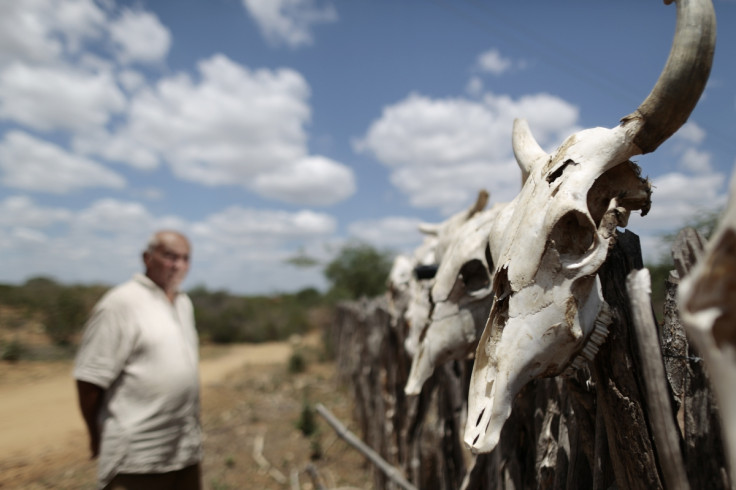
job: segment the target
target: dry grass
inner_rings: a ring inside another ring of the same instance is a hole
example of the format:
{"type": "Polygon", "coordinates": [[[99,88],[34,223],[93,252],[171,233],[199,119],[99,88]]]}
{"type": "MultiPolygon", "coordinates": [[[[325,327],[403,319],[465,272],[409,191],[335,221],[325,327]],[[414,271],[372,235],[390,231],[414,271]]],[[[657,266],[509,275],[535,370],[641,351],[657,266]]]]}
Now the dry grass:
{"type": "MultiPolygon", "coordinates": [[[[316,415],[317,432],[308,438],[297,427],[305,404],[322,403],[347,425],[351,426],[351,403],[344,390],[338,388],[334,376],[334,364],[318,362],[316,352],[306,354],[307,368],[304,373],[290,374],[286,364],[254,366],[230,374],[223,382],[206,387],[202,396],[205,457],[203,464],[204,488],[213,490],[242,489],[271,489],[292,488],[292,479],[297,477],[302,490],[315,488],[305,470],[309,464],[314,465],[327,488],[345,488],[372,489],[372,470],[361,456],[335,435],[323,420],[316,415]],[[254,456],[254,448],[262,447],[260,461],[269,463],[270,467],[260,466],[254,456]]],[[[32,460],[0,456],[0,489],[95,489],[95,463],[85,459],[86,450],[85,441],[74,441],[67,449],[47,452],[32,460]]],[[[34,381],[62,369],[69,369],[70,363],[35,363],[4,365],[0,379],[3,384],[34,381]]]]}

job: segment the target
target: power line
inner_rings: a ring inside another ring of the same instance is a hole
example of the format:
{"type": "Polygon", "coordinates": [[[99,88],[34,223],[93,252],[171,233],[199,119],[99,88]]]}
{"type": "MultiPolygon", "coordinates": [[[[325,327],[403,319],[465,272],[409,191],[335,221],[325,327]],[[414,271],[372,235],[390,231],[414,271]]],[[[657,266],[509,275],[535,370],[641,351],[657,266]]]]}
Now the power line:
{"type": "MultiPolygon", "coordinates": [[[[491,5],[490,1],[468,0],[461,2],[454,0],[429,0],[429,2],[450,13],[455,17],[511,44],[524,47],[528,51],[539,55],[541,62],[569,77],[573,77],[577,80],[599,90],[603,95],[631,106],[632,110],[644,100],[637,95],[639,91],[630,83],[630,79],[599,65],[594,65],[573,51],[562,46],[550,37],[541,35],[539,31],[530,29],[491,5]],[[460,8],[463,4],[477,9],[482,15],[460,8]]],[[[736,151],[736,141],[718,128],[699,121],[698,125],[706,129],[711,141],[727,151],[736,151]]],[[[666,58],[660,61],[663,68],[666,58]]],[[[626,114],[620,114],[621,118],[626,114]]]]}

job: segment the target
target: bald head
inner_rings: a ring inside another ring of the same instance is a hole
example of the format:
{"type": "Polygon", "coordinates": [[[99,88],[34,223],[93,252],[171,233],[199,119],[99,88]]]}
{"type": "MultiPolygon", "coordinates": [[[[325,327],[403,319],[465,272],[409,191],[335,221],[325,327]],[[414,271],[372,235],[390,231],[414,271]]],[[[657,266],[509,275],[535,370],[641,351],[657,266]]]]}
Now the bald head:
{"type": "Polygon", "coordinates": [[[165,292],[171,300],[175,297],[179,286],[186,276],[189,269],[189,264],[191,249],[189,241],[184,235],[179,232],[171,230],[162,230],[155,233],[151,238],[143,255],[143,259],[146,269],[146,275],[165,292]]]}

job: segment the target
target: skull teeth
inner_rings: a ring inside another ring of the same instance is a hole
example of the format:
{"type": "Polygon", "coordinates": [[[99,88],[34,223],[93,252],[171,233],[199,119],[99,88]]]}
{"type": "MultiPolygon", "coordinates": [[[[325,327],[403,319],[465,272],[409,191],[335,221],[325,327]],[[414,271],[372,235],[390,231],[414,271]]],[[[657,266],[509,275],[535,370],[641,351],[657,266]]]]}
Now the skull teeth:
{"type": "Polygon", "coordinates": [[[613,318],[610,309],[604,301],[594,324],[593,329],[584,344],[582,349],[562,374],[566,376],[572,376],[577,370],[581,369],[589,362],[593,361],[600,347],[605,341],[609,332],[608,327],[613,323],[613,318]]]}

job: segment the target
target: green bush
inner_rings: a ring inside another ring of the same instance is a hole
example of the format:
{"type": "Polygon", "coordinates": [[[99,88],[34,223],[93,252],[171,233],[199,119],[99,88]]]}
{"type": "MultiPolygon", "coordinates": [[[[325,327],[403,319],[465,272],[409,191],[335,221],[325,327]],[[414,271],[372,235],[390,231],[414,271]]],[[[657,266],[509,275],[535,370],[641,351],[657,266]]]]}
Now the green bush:
{"type": "Polygon", "coordinates": [[[268,297],[262,296],[247,297],[232,295],[221,291],[210,292],[200,285],[189,293],[195,308],[197,327],[203,340],[219,343],[244,342],[260,342],[284,340],[295,334],[303,334],[316,326],[310,324],[311,311],[322,308],[323,299],[317,290],[307,289],[294,294],[285,294],[268,297]]]}
{"type": "Polygon", "coordinates": [[[24,354],[25,350],[22,344],[18,340],[14,340],[7,343],[0,344],[0,359],[4,361],[15,362],[21,360],[24,354]]]}
{"type": "Polygon", "coordinates": [[[73,288],[63,288],[58,291],[55,298],[51,299],[47,305],[44,325],[46,333],[53,342],[58,345],[70,345],[74,335],[82,329],[88,314],[88,308],[80,292],[73,288]]]}
{"type": "Polygon", "coordinates": [[[323,455],[323,451],[320,438],[316,435],[310,439],[310,459],[313,461],[320,460],[323,455]]]}
{"type": "Polygon", "coordinates": [[[313,435],[317,430],[317,426],[315,412],[314,408],[308,403],[304,401],[303,405],[299,420],[297,422],[297,428],[301,431],[304,436],[309,437],[313,435]]]}
{"type": "Polygon", "coordinates": [[[325,276],[331,285],[328,295],[331,301],[358,299],[362,297],[375,297],[385,292],[387,279],[391,268],[393,254],[388,251],[380,251],[367,244],[358,242],[348,244],[341,249],[336,258],[329,263],[323,271],[325,276]]]}
{"type": "Polygon", "coordinates": [[[294,351],[290,357],[288,363],[288,372],[292,374],[296,374],[305,372],[307,364],[304,355],[298,351],[294,351]]]}
{"type": "Polygon", "coordinates": [[[101,285],[80,286],[76,285],[70,286],[60,284],[50,278],[44,277],[36,277],[29,280],[22,286],[0,285],[0,304],[23,311],[23,317],[20,321],[23,325],[30,319],[41,321],[48,336],[56,345],[69,346],[85,324],[89,311],[109,287],[101,285]]]}

